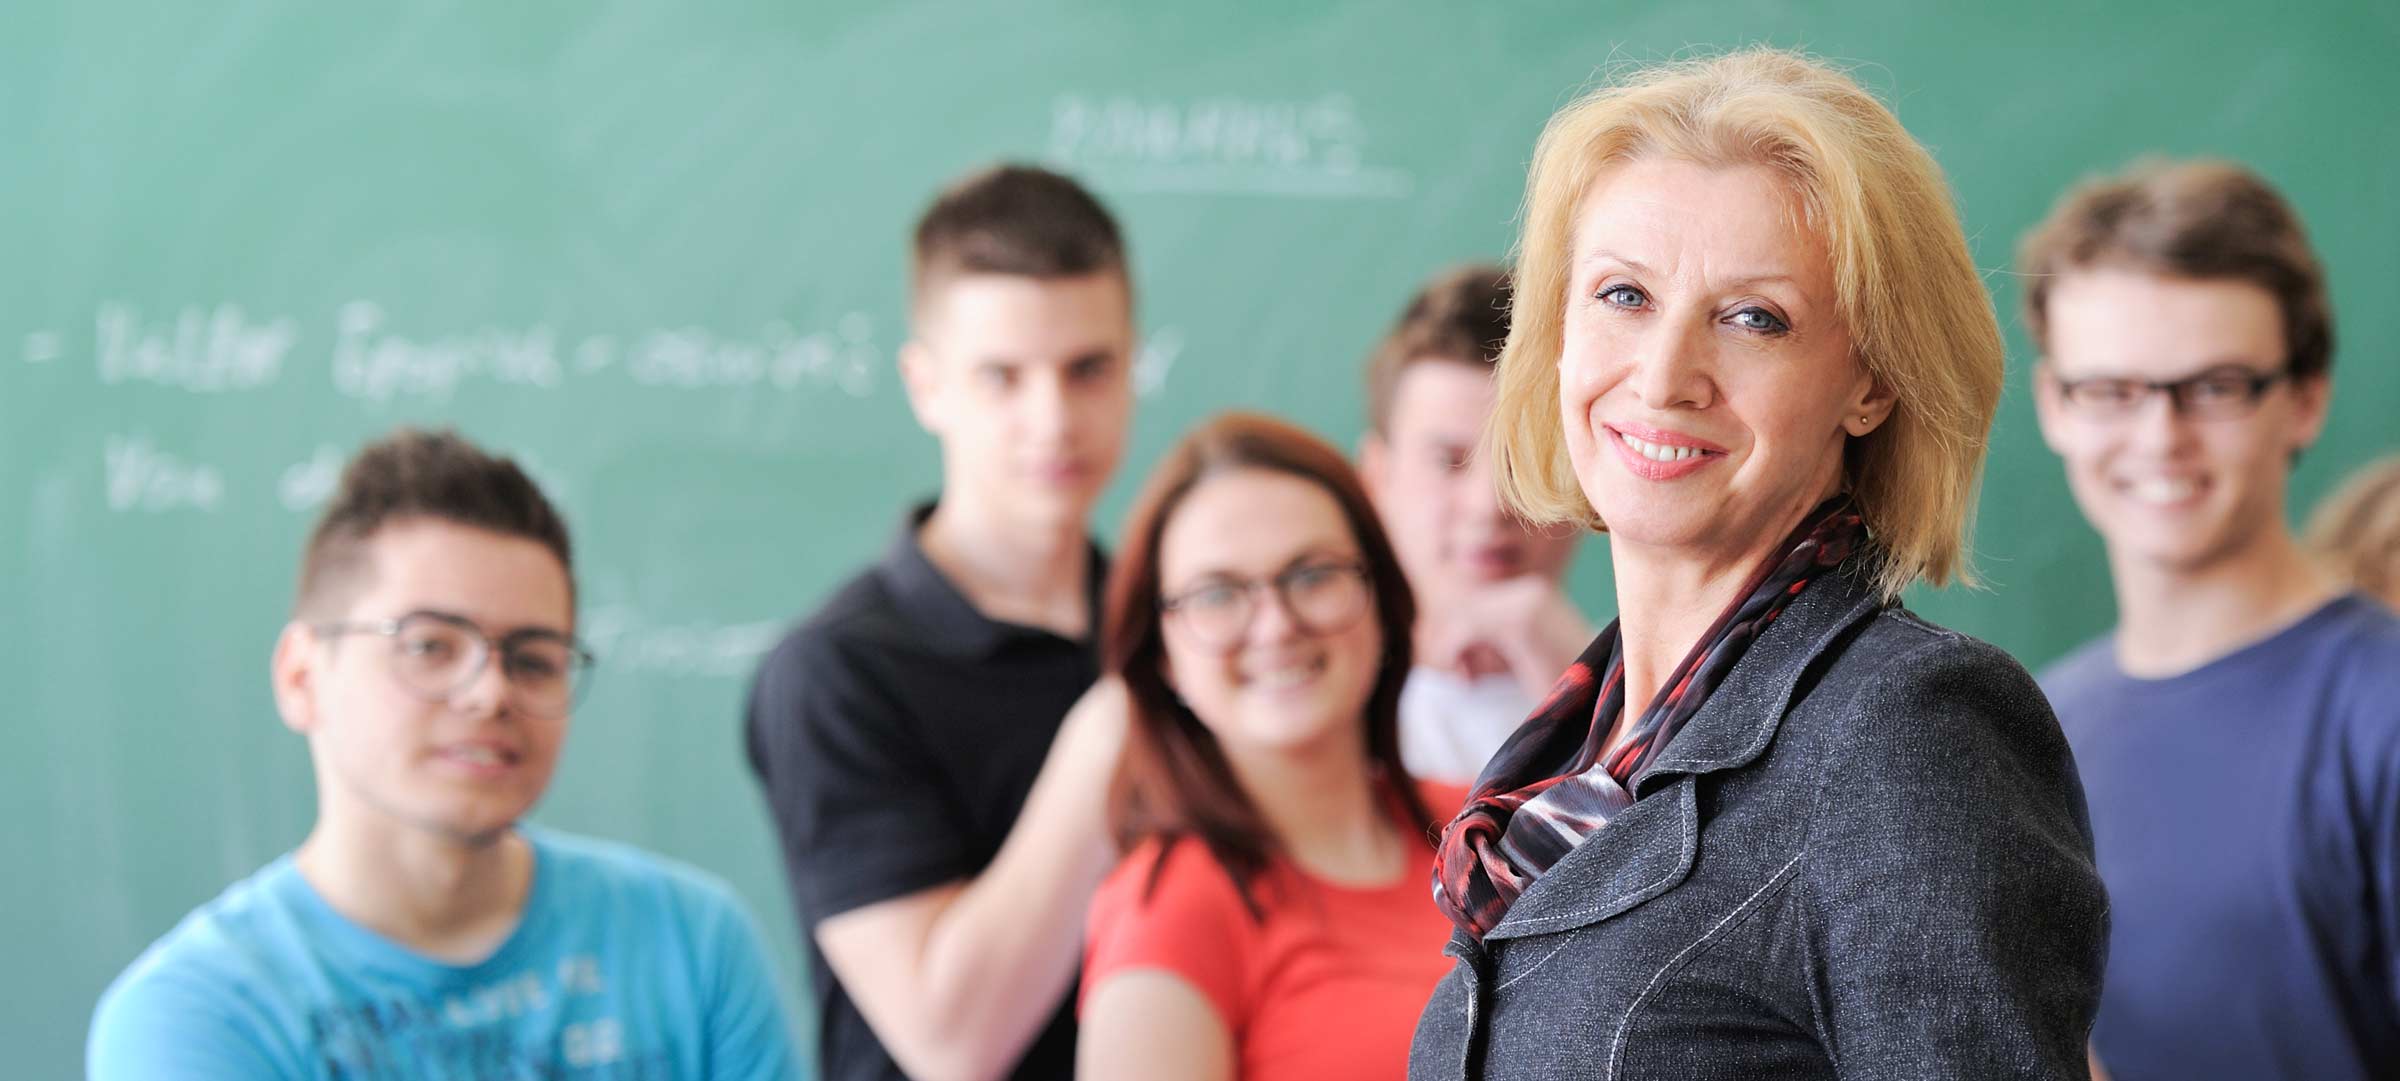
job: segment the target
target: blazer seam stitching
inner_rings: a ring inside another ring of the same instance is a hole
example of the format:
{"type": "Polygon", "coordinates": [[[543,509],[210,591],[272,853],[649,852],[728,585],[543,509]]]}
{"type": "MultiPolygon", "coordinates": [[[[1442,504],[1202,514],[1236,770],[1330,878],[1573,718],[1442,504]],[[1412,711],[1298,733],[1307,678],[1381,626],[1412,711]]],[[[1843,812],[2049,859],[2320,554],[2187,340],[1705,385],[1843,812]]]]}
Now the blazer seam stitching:
{"type": "Polygon", "coordinates": [[[1560,941],[1527,968],[1506,980],[1494,986],[1493,991],[1495,995],[1506,990],[1511,986],[1536,971],[1572,943],[1572,936],[1562,935],[1560,941]]]}
{"type": "MultiPolygon", "coordinates": [[[[1699,829],[1696,822],[1684,830],[1678,849],[1678,858],[1674,866],[1636,890],[1585,908],[1526,921],[1518,926],[1536,934],[1582,922],[1616,904],[1630,902],[1626,908],[1655,896],[1671,882],[1689,873],[1690,864],[1695,853],[1699,829]]],[[[1679,786],[1696,783],[1696,777],[1686,775],[1678,780],[1679,786]]],[[[1697,793],[1684,793],[1678,796],[1679,800],[1687,796],[1696,801],[1697,793]]],[[[1505,920],[1495,931],[1508,928],[1509,924],[1505,920]]],[[[1604,825],[1600,833],[1605,833],[1608,827],[1604,825]]]]}
{"type": "Polygon", "coordinates": [[[1668,975],[1681,967],[1694,954],[1714,942],[1719,934],[1752,912],[1761,899],[1793,877],[1793,872],[1808,854],[1805,847],[1756,890],[1699,937],[1682,949],[1655,973],[1639,994],[1629,1003],[1620,1017],[1612,1043],[1606,1075],[1614,1078],[1621,1067],[1626,1037],[1634,1014],[1652,996],[1668,975]]]}

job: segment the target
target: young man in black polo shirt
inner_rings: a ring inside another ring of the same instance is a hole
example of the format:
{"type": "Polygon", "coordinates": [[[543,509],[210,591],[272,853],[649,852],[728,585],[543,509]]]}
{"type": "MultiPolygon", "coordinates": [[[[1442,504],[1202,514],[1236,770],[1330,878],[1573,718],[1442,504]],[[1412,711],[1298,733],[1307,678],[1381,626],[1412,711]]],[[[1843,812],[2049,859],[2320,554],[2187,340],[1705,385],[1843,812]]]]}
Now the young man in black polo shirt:
{"type": "Polygon", "coordinates": [[[1072,995],[1085,907],[1113,860],[1103,806],[1123,735],[1122,699],[1109,684],[1093,691],[1102,556],[1088,538],[1087,516],[1120,459],[1131,411],[1132,301],[1123,244],[1109,214],[1073,181],[1035,168],[1001,167],[967,177],[942,194],[916,228],[912,268],[912,334],[900,360],[913,411],[943,447],[940,502],[911,513],[882,560],[848,582],[763,662],[750,699],[748,747],[780,832],[793,896],[810,943],[822,1070],[826,1080],[1068,1077],[1074,1050],[1072,995]]]}

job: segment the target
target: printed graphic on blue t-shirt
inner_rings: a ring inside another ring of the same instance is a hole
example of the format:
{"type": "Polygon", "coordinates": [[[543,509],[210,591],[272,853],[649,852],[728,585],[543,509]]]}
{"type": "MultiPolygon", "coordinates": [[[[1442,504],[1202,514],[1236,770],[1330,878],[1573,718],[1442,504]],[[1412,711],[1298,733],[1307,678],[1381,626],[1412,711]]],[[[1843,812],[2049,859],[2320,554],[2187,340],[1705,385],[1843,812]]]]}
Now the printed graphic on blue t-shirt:
{"type": "Polygon", "coordinates": [[[328,907],[286,855],[194,913],[121,975],[100,1002],[89,1038],[87,1068],[94,1079],[141,1078],[546,1079],[797,1078],[782,1008],[754,930],[729,891],[709,878],[625,847],[527,828],[537,862],[525,912],[508,940],[483,962],[456,966],[424,957],[357,926],[328,907]]]}

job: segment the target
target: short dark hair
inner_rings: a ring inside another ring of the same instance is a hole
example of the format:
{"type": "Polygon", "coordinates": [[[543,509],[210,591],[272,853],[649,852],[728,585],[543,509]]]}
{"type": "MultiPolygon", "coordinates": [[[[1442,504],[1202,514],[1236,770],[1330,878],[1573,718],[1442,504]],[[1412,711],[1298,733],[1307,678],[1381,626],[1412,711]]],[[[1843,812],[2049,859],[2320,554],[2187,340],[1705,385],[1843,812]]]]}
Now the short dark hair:
{"type": "Polygon", "coordinates": [[[1509,331],[1510,281],[1504,268],[1491,264],[1468,264],[1449,269],[1431,280],[1413,297],[1396,322],[1369,354],[1366,375],[1369,426],[1384,435],[1402,375],[1416,363],[1435,360],[1487,367],[1496,363],[1509,331]]]}
{"type": "Polygon", "coordinates": [[[2248,169],[2225,161],[2173,161],[2155,159],[2138,162],[2122,174],[2089,181],[2070,191],[2021,244],[2019,262],[2025,279],[2024,314],[2036,345],[2047,350],[2047,301],[2057,274],[2094,266],[2122,266],[2176,277],[2247,281],[2273,295],[2283,313],[2288,371],[2297,378],[2319,377],[2329,371],[2334,344],[2331,309],[2322,266],[2296,213],[2274,187],[2248,169]]]}
{"type": "Polygon", "coordinates": [[[452,431],[403,427],[363,447],[346,465],[337,490],[310,533],[303,554],[294,604],[295,618],[328,618],[365,589],[371,571],[366,545],[381,529],[411,519],[435,519],[538,542],[557,558],[572,587],[571,547],[566,523],[538,486],[513,460],[491,454],[452,431]]]}
{"type": "Polygon", "coordinates": [[[1033,166],[1002,164],[971,173],[945,188],[917,222],[912,250],[911,289],[913,304],[920,305],[948,279],[975,273],[1046,278],[1077,277],[1110,270],[1125,275],[1125,248],[1116,221],[1090,192],[1066,176],[1033,166]]]}
{"type": "Polygon", "coordinates": [[[1109,799],[1111,826],[1121,848],[1128,851],[1148,837],[1165,841],[1150,872],[1152,887],[1172,845],[1188,838],[1203,844],[1226,871],[1254,916],[1262,911],[1252,889],[1283,845],[1240,784],[1213,736],[1165,680],[1159,554],[1165,528],[1182,501],[1204,480],[1226,472],[1254,468],[1296,477],[1322,488],[1340,507],[1365,562],[1385,652],[1365,708],[1367,757],[1411,833],[1439,828],[1401,760],[1398,741],[1398,699],[1410,669],[1415,605],[1405,574],[1356,473],[1339,450],[1293,425],[1260,414],[1228,412],[1206,421],[1176,444],[1148,478],[1127,520],[1122,547],[1107,584],[1101,645],[1103,670],[1121,676],[1129,693],[1131,721],[1123,764],[1109,799]]]}

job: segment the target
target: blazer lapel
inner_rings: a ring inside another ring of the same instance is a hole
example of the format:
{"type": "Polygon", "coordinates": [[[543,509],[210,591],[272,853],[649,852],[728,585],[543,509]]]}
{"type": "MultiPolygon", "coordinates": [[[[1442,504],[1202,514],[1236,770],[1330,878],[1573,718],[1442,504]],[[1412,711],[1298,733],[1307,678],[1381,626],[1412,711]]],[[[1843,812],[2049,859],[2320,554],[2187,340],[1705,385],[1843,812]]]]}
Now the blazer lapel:
{"type": "Polygon", "coordinates": [[[1802,676],[1849,629],[1882,608],[1871,586],[1873,563],[1855,559],[1816,581],[1787,607],[1750,648],[1656,760],[1634,779],[1632,791],[1637,800],[1674,775],[1708,773],[1747,765],[1764,752],[1779,727],[1802,676]]]}
{"type": "Polygon", "coordinates": [[[1487,942],[1557,931],[1606,920],[1667,891],[1687,877],[1696,854],[1698,831],[1694,787],[1685,783],[1636,801],[1558,861],[1517,899],[1501,922],[1485,936],[1487,942]]]}
{"type": "Polygon", "coordinates": [[[1485,941],[1548,933],[1610,919],[1672,889],[1688,875],[1697,853],[1699,829],[1695,776],[1749,765],[1769,746],[1804,672],[1849,629],[1882,608],[1871,587],[1872,563],[1855,559],[1836,573],[1825,575],[1793,601],[1752,646],[1655,762],[1633,780],[1634,803],[1550,868],[1521,895],[1485,941]]]}

